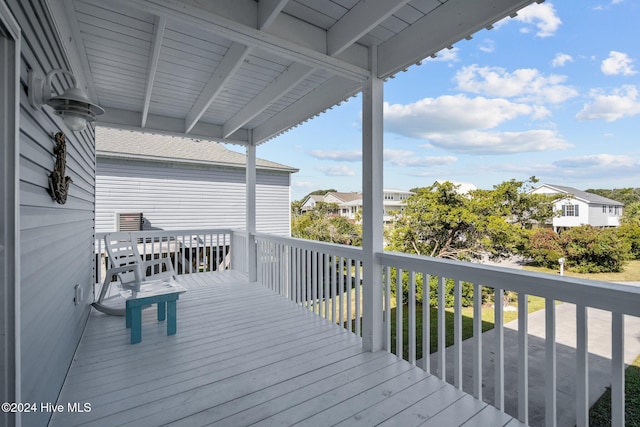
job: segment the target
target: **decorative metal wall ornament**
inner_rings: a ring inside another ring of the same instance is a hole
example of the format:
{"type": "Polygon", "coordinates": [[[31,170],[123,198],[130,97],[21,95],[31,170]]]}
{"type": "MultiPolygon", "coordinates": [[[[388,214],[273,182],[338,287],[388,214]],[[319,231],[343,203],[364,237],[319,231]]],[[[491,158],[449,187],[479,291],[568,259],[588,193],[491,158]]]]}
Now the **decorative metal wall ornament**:
{"type": "Polygon", "coordinates": [[[54,153],[56,157],[55,165],[54,169],[49,176],[49,193],[58,204],[65,204],[67,199],[69,184],[73,181],[69,176],[65,176],[66,170],[66,135],[62,132],[57,132],[54,137],[56,144],[54,148],[54,153]]]}

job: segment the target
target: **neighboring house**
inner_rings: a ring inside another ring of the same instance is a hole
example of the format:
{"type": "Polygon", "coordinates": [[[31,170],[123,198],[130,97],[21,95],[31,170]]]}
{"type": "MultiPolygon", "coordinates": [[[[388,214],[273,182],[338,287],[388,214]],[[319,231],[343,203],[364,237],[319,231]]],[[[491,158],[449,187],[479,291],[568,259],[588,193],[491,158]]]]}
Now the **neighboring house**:
{"type": "MultiPolygon", "coordinates": [[[[96,232],[114,231],[127,228],[140,229],[168,229],[175,230],[213,228],[245,228],[245,155],[228,149],[221,144],[215,142],[98,127],[96,131],[96,232]]],[[[257,186],[256,190],[257,208],[257,231],[290,236],[290,177],[297,169],[257,158],[257,186]]]]}
{"type": "MultiPolygon", "coordinates": [[[[336,204],[338,207],[336,214],[351,220],[355,220],[359,219],[357,214],[362,211],[363,201],[363,197],[361,193],[355,192],[330,192],[324,195],[309,195],[305,200],[301,208],[302,212],[313,210],[318,202],[336,204]]],[[[414,194],[410,191],[396,190],[384,190],[384,196],[383,200],[384,212],[383,217],[385,222],[390,222],[393,218],[393,216],[401,212],[407,198],[414,194]]]]}
{"type": "Polygon", "coordinates": [[[620,220],[623,210],[623,203],[594,194],[569,187],[557,185],[544,184],[531,191],[534,194],[557,194],[560,196],[554,203],[554,211],[559,214],[552,219],[552,224],[555,231],[587,224],[596,227],[616,227],[620,225],[620,220]]]}

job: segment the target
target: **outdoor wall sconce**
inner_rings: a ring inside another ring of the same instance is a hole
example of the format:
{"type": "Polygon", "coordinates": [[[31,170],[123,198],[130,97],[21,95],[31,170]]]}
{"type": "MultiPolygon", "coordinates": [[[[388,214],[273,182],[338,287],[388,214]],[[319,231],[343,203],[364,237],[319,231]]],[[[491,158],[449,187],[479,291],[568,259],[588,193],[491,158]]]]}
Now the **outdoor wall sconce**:
{"type": "Polygon", "coordinates": [[[97,105],[90,102],[83,90],[78,86],[77,81],[73,73],[63,69],[54,69],[48,73],[44,79],[34,71],[30,70],[28,75],[29,99],[31,105],[36,109],[41,107],[46,104],[54,108],[56,114],[62,117],[66,125],[73,131],[80,131],[86,128],[86,121],[95,121],[96,115],[104,114],[104,109],[97,105]],[[58,73],[65,74],[71,77],[74,86],[66,90],[62,95],[54,96],[53,89],[51,83],[52,77],[58,73]]]}

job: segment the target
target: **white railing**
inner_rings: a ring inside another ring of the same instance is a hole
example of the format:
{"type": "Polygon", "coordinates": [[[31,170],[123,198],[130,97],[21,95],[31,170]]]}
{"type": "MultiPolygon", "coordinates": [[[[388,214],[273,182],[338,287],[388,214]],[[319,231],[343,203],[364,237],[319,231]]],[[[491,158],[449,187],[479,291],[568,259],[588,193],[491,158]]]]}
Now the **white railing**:
{"type": "Polygon", "coordinates": [[[343,326],[349,331],[361,336],[362,298],[361,280],[362,266],[362,248],[306,240],[280,237],[258,233],[256,239],[258,258],[257,272],[259,281],[269,288],[300,305],[333,322],[343,326]]]}
{"type": "MultiPolygon", "coordinates": [[[[471,352],[471,372],[463,372],[472,377],[471,395],[483,400],[483,383],[493,383],[494,393],[486,399],[499,409],[505,410],[505,338],[503,297],[517,293],[517,345],[506,351],[517,351],[517,413],[512,414],[525,423],[529,422],[529,370],[528,295],[544,298],[545,329],[544,348],[545,359],[544,390],[545,426],[555,426],[557,421],[557,388],[556,301],[576,304],[576,360],[575,364],[577,425],[588,425],[589,397],[588,336],[587,307],[611,312],[612,380],[612,425],[624,425],[624,315],[640,317],[640,288],[630,286],[419,256],[388,252],[376,253],[376,262],[382,265],[384,337],[385,348],[391,352],[394,345],[396,354],[462,389],[463,378],[462,291],[464,286],[473,288],[473,329],[471,352]],[[493,378],[483,378],[482,304],[483,292],[494,300],[494,361],[493,378]],[[447,360],[446,341],[446,317],[453,315],[453,345],[448,348],[453,360],[447,360]],[[431,312],[430,297],[436,300],[436,348],[431,348],[431,312]],[[445,311],[445,286],[453,280],[453,307],[445,311]],[[417,305],[422,309],[422,328],[416,329],[417,305]],[[437,284],[435,294],[431,293],[429,284],[432,278],[437,284]],[[392,295],[392,287],[406,290],[392,295]],[[434,367],[428,356],[436,352],[434,367]],[[447,377],[447,363],[454,374],[447,377]],[[418,358],[418,348],[422,345],[422,358],[418,358]],[[399,307],[395,311],[395,319],[391,319],[393,307],[399,307]],[[401,308],[405,303],[407,320],[401,308]],[[403,331],[403,324],[407,325],[408,331],[403,331]],[[419,292],[422,283],[424,293],[419,292]]],[[[362,294],[369,288],[361,286],[362,268],[362,248],[257,234],[258,280],[271,289],[298,304],[360,335],[362,312],[362,294]]]]}
{"type": "MultiPolygon", "coordinates": [[[[528,295],[545,297],[545,426],[555,426],[557,418],[556,324],[555,320],[556,300],[576,304],[576,425],[588,425],[589,402],[588,397],[588,348],[587,307],[601,309],[611,313],[612,377],[612,425],[624,425],[624,315],[640,316],[640,288],[624,285],[571,278],[405,254],[385,252],[377,255],[377,259],[384,267],[384,284],[385,318],[390,319],[392,278],[396,280],[395,286],[400,289],[406,281],[408,312],[408,355],[403,355],[403,310],[396,309],[396,354],[415,364],[417,342],[422,344],[421,368],[451,382],[446,376],[447,356],[445,341],[445,285],[448,278],[454,280],[454,329],[453,362],[453,385],[462,389],[463,370],[462,357],[462,287],[465,282],[473,286],[473,352],[472,372],[473,384],[471,392],[476,398],[482,399],[483,368],[482,353],[482,317],[481,312],[483,288],[491,290],[495,304],[494,326],[495,330],[494,387],[493,406],[505,410],[505,361],[504,357],[503,298],[506,291],[517,292],[518,308],[517,382],[518,404],[517,417],[525,423],[529,423],[528,324],[528,295]],[[416,302],[429,301],[429,283],[432,276],[437,276],[437,367],[430,366],[430,304],[422,304],[422,330],[416,331],[416,302]],[[424,283],[422,299],[417,298],[416,283],[424,283]]],[[[392,350],[390,321],[385,326],[385,344],[388,351],[392,350]]],[[[396,305],[402,306],[402,294],[397,292],[396,305]]]]}
{"type": "MultiPolygon", "coordinates": [[[[176,231],[154,230],[131,232],[132,239],[137,239],[139,253],[146,259],[169,257],[172,261],[175,272],[179,275],[193,273],[231,269],[231,268],[246,272],[246,233],[227,229],[205,229],[203,230],[182,230],[176,231]]],[[[107,233],[96,233],[95,238],[96,280],[96,296],[98,292],[98,286],[103,282],[109,263],[104,245],[104,238],[107,233]]]]}

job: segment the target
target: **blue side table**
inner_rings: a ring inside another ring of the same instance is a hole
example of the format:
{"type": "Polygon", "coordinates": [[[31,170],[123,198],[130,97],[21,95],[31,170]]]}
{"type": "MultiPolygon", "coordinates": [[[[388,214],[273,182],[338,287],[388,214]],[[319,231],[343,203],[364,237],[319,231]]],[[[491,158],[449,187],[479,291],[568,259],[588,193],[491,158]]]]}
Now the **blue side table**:
{"type": "Polygon", "coordinates": [[[140,343],[142,336],[141,326],[142,318],[142,307],[157,304],[157,317],[158,321],[162,321],[167,320],[167,335],[174,335],[177,330],[177,307],[176,303],[179,298],[179,294],[185,292],[185,288],[174,282],[155,281],[141,283],[139,291],[131,291],[131,295],[126,299],[126,328],[131,328],[131,344],[140,343]]]}

